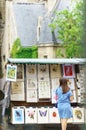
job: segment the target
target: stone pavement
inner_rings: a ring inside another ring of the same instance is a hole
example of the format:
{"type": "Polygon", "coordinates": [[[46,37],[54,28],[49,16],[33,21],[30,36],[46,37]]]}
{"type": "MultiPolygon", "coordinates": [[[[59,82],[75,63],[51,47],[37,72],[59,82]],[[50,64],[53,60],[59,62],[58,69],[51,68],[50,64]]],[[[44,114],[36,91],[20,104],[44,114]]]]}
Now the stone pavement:
{"type": "MultiPolygon", "coordinates": [[[[6,115],[3,120],[3,125],[1,129],[0,127],[0,130],[61,130],[60,124],[45,124],[37,125],[35,124],[36,125],[31,124],[27,124],[23,125],[25,124],[21,125],[15,125],[11,124],[8,120],[8,118],[6,115]]],[[[86,126],[85,128],[84,125],[80,125],[76,124],[78,125],[74,124],[68,124],[67,130],[86,130],[86,126]]]]}

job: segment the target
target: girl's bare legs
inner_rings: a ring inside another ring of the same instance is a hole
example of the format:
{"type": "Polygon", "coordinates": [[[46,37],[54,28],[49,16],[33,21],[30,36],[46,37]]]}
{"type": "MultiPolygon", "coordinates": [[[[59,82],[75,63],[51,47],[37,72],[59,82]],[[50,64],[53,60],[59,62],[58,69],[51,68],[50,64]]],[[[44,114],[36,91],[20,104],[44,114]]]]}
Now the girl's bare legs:
{"type": "Polygon", "coordinates": [[[67,120],[69,119],[61,119],[61,126],[62,130],[66,130],[67,126],[67,120]]]}

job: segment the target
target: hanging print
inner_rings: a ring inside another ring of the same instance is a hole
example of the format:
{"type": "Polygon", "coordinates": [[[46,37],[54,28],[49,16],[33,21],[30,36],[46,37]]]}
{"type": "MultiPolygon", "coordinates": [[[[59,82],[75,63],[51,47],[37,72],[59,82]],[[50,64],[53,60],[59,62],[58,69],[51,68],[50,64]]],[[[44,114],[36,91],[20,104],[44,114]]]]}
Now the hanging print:
{"type": "Polygon", "coordinates": [[[18,64],[17,67],[17,80],[24,80],[24,65],[22,64],[18,64]]]}
{"type": "Polygon", "coordinates": [[[76,108],[73,108],[73,123],[84,123],[84,108],[82,107],[83,108],[78,107],[74,107],[76,108]]]}
{"type": "Polygon", "coordinates": [[[37,123],[37,108],[29,107],[30,108],[25,108],[25,123],[29,123],[27,124],[32,123],[37,123]]]}
{"type": "Polygon", "coordinates": [[[75,90],[75,83],[74,78],[68,78],[68,86],[69,86],[71,90],[75,90]]]}
{"type": "Polygon", "coordinates": [[[38,102],[38,100],[37,89],[27,89],[26,96],[26,102],[34,102],[32,103],[38,102]]]}
{"type": "Polygon", "coordinates": [[[24,101],[25,99],[24,85],[24,82],[20,81],[16,81],[18,82],[11,82],[11,101],[24,101]],[[17,99],[17,97],[18,97],[18,98],[17,99]]]}
{"type": "Polygon", "coordinates": [[[38,83],[39,97],[39,99],[43,99],[50,98],[51,97],[50,88],[50,83],[49,79],[45,78],[47,79],[44,78],[43,80],[39,80],[38,83]]]}
{"type": "Polygon", "coordinates": [[[58,113],[58,109],[55,107],[51,107],[53,108],[49,108],[49,123],[60,123],[60,118],[58,113]]]}
{"type": "Polygon", "coordinates": [[[51,64],[50,66],[50,70],[51,78],[54,78],[59,77],[57,78],[61,77],[61,68],[59,64],[51,64]]]}
{"type": "Polygon", "coordinates": [[[24,108],[22,107],[13,107],[12,110],[12,123],[15,124],[24,124],[24,108]]]}
{"type": "Polygon", "coordinates": [[[12,65],[8,64],[7,66],[6,75],[6,80],[9,81],[16,81],[17,73],[17,66],[16,65],[12,65]]]}
{"type": "Polygon", "coordinates": [[[68,78],[74,78],[75,77],[74,66],[75,65],[71,65],[67,64],[68,65],[63,65],[63,77],[68,77],[66,78],[70,77],[68,78]]]}
{"type": "Polygon", "coordinates": [[[51,94],[50,96],[50,85],[49,72],[49,65],[47,64],[39,64],[38,67],[38,89],[39,95],[39,99],[45,99],[43,98],[47,99],[45,98],[50,98],[51,94]]]}
{"type": "Polygon", "coordinates": [[[43,124],[48,123],[48,116],[49,116],[48,112],[48,108],[40,107],[42,108],[38,108],[38,122],[39,124],[43,124]]]}
{"type": "Polygon", "coordinates": [[[36,64],[27,64],[26,67],[26,71],[27,79],[32,79],[30,78],[34,79],[32,78],[36,79],[37,77],[37,73],[36,64]]]}

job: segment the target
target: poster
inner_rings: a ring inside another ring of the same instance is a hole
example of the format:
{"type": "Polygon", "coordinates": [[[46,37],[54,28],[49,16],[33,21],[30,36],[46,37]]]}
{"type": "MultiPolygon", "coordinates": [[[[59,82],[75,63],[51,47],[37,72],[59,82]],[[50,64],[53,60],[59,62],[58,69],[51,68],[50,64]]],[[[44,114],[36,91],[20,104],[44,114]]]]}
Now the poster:
{"type": "Polygon", "coordinates": [[[17,81],[22,80],[24,80],[24,65],[22,64],[18,64],[17,67],[17,81]]]}
{"type": "Polygon", "coordinates": [[[16,82],[11,82],[11,101],[24,101],[25,99],[25,95],[24,86],[24,82],[22,81],[18,81],[16,82]],[[18,97],[18,98],[17,99],[17,97],[18,97]]]}
{"type": "Polygon", "coordinates": [[[53,78],[51,79],[52,89],[55,89],[59,87],[59,78],[55,77],[57,78],[53,78]]]}
{"type": "Polygon", "coordinates": [[[76,77],[75,76],[74,67],[74,65],[65,64],[64,66],[63,64],[63,77],[72,78],[76,77]]]}
{"type": "Polygon", "coordinates": [[[30,79],[31,78],[27,79],[27,89],[37,89],[37,79],[32,78],[30,79]]]}
{"type": "Polygon", "coordinates": [[[24,107],[13,107],[12,110],[12,123],[15,124],[24,124],[24,107]]]}
{"type": "Polygon", "coordinates": [[[60,123],[60,117],[59,119],[58,109],[54,107],[50,108],[49,109],[49,123],[57,123],[55,124],[60,123]]]}
{"type": "Polygon", "coordinates": [[[40,108],[38,108],[38,124],[44,124],[48,123],[48,116],[49,118],[48,108],[42,107],[40,108]]]}
{"type": "Polygon", "coordinates": [[[84,123],[84,108],[82,107],[83,108],[78,107],[74,107],[76,108],[73,108],[73,123],[84,123]]]}
{"type": "Polygon", "coordinates": [[[51,79],[54,78],[59,77],[57,78],[61,77],[61,66],[58,64],[52,64],[51,63],[50,68],[51,79]]]}
{"type": "Polygon", "coordinates": [[[78,102],[76,90],[73,90],[72,92],[74,97],[73,101],[70,102],[74,103],[77,103],[78,102]]]}
{"type": "Polygon", "coordinates": [[[37,78],[37,69],[36,64],[27,64],[26,67],[26,71],[27,79],[28,79],[35,78],[33,79],[37,78]]]}
{"type": "Polygon", "coordinates": [[[38,79],[41,79],[45,77],[45,78],[49,78],[49,65],[47,64],[38,64],[38,79]]]}
{"type": "Polygon", "coordinates": [[[68,86],[69,86],[71,90],[75,90],[75,83],[74,78],[68,78],[68,86]]]}
{"type": "Polygon", "coordinates": [[[52,104],[56,104],[58,102],[58,98],[56,94],[56,89],[52,89],[52,93],[51,100],[52,104]]]}
{"type": "Polygon", "coordinates": [[[50,88],[50,83],[49,79],[45,78],[47,79],[44,78],[43,80],[39,80],[38,83],[39,97],[40,99],[44,99],[49,98],[51,97],[50,88]]]}
{"type": "Polygon", "coordinates": [[[47,64],[38,64],[38,90],[39,96],[38,94],[39,99],[43,99],[50,98],[51,97],[50,92],[50,85],[49,72],[49,65],[47,64]]]}
{"type": "Polygon", "coordinates": [[[26,123],[30,124],[28,123],[34,124],[32,123],[37,123],[37,108],[29,107],[30,108],[25,108],[25,123],[28,124],[26,123]]]}
{"type": "Polygon", "coordinates": [[[9,81],[16,81],[17,75],[17,67],[18,66],[14,65],[7,64],[6,76],[6,80],[9,81]]]}
{"type": "Polygon", "coordinates": [[[26,102],[35,102],[33,103],[38,102],[38,94],[37,89],[27,89],[26,94],[26,102]]]}

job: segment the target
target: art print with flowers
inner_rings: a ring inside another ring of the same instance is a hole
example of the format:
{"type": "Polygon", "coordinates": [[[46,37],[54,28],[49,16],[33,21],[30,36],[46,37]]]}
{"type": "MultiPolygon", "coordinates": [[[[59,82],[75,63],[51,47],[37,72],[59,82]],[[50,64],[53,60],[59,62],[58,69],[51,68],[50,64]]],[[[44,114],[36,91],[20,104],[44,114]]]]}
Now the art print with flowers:
{"type": "Polygon", "coordinates": [[[25,108],[25,123],[37,123],[37,108],[29,107],[30,108],[25,108]]]}

